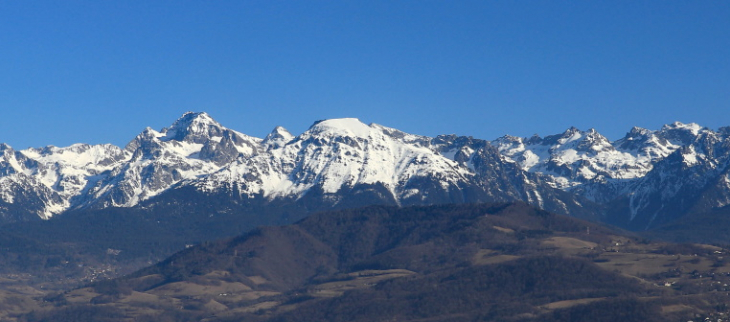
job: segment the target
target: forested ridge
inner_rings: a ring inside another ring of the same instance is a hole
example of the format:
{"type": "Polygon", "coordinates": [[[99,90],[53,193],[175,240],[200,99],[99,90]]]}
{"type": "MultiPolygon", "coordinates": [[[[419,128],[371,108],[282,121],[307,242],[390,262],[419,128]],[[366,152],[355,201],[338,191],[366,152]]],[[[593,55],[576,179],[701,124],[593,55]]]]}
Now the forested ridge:
{"type": "Polygon", "coordinates": [[[678,321],[687,318],[725,314],[730,271],[723,259],[726,250],[717,246],[653,242],[615,228],[554,214],[520,203],[406,207],[375,206],[314,214],[292,225],[276,227],[261,227],[239,236],[190,247],[157,264],[117,279],[95,282],[87,286],[46,297],[39,310],[16,317],[22,321],[77,321],[82,320],[125,321],[507,321],[678,321]]]}

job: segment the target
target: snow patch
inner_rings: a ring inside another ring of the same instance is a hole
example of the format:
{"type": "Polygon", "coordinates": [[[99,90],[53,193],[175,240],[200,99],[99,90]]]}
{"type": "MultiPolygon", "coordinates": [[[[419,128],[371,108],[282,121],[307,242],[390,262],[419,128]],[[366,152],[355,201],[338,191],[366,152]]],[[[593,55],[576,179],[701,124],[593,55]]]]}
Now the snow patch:
{"type": "Polygon", "coordinates": [[[310,129],[311,132],[318,133],[326,133],[330,135],[366,138],[373,132],[371,127],[363,123],[358,118],[342,118],[340,119],[332,119],[321,121],[313,125],[310,129]]]}

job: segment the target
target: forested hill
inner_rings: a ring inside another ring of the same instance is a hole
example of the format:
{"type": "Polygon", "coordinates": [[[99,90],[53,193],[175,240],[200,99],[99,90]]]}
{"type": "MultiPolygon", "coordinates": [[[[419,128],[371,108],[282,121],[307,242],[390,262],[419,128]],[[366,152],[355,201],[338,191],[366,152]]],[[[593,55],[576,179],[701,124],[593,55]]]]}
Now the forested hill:
{"type": "Polygon", "coordinates": [[[293,225],[278,227],[262,227],[241,236],[191,247],[160,263],[122,278],[94,283],[86,287],[47,297],[43,308],[21,318],[26,321],[74,321],[82,317],[95,320],[176,321],[503,321],[673,321],[689,317],[725,314],[730,270],[724,259],[725,249],[704,245],[681,245],[650,242],[609,227],[551,213],[520,203],[398,207],[377,206],[315,214],[293,225]]]}

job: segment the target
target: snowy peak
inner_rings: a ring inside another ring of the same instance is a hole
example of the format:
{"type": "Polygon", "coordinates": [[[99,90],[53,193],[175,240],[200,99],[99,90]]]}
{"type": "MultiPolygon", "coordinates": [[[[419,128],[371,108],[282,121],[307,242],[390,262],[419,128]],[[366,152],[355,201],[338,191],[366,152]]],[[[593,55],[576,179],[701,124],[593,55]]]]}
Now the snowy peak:
{"type": "Polygon", "coordinates": [[[459,168],[456,162],[446,158],[429,147],[429,139],[375,124],[367,125],[354,118],[325,120],[316,122],[306,131],[294,139],[281,128],[275,129],[263,142],[267,149],[250,158],[241,158],[223,169],[194,183],[203,191],[213,191],[235,186],[237,191],[250,197],[260,195],[270,198],[286,197],[301,198],[312,190],[330,195],[328,202],[339,203],[337,196],[357,187],[380,187],[377,193],[380,197],[397,202],[406,199],[422,200],[426,196],[420,194],[418,189],[409,185],[420,180],[434,180],[426,178],[439,178],[436,187],[456,187],[471,172],[467,167],[459,168]]]}
{"type": "Polygon", "coordinates": [[[67,147],[61,147],[49,146],[42,148],[32,148],[21,151],[24,155],[47,164],[56,163],[76,167],[107,167],[126,158],[124,151],[115,145],[107,144],[96,145],[82,144],[74,144],[67,147]]]}
{"type": "Polygon", "coordinates": [[[215,162],[220,165],[231,161],[240,154],[253,155],[259,147],[261,139],[251,137],[229,129],[223,126],[204,112],[199,113],[187,112],[168,128],[164,128],[159,132],[148,127],[131,142],[127,145],[126,150],[134,154],[136,159],[151,159],[164,157],[164,155],[186,158],[195,158],[215,162]]]}
{"type": "Polygon", "coordinates": [[[618,148],[622,150],[636,151],[646,146],[648,142],[655,132],[650,130],[638,127],[633,127],[624,137],[616,141],[614,145],[618,148]]]}
{"type": "Polygon", "coordinates": [[[508,156],[512,158],[520,154],[526,150],[525,146],[526,142],[534,142],[539,140],[538,136],[536,140],[533,140],[534,136],[530,139],[522,139],[524,138],[508,135],[506,135],[491,142],[492,145],[497,148],[500,153],[504,155],[508,156]]]}
{"type": "Polygon", "coordinates": [[[310,128],[295,139],[304,141],[309,140],[315,140],[325,144],[328,142],[343,142],[347,144],[358,144],[364,142],[375,142],[373,143],[394,141],[400,144],[404,144],[427,148],[430,144],[431,138],[407,133],[401,131],[396,129],[373,123],[368,125],[355,118],[343,118],[339,119],[332,119],[317,121],[310,128]]]}
{"type": "MultiPolygon", "coordinates": [[[[614,144],[594,129],[583,131],[572,127],[562,133],[545,137],[534,136],[528,139],[522,139],[508,136],[496,140],[491,143],[504,155],[517,163],[526,171],[546,174],[554,187],[565,189],[572,189],[581,185],[597,180],[602,182],[609,179],[620,179],[640,177],[651,169],[651,158],[640,158],[637,151],[646,143],[638,143],[639,147],[635,151],[617,150],[614,144]]],[[[632,131],[634,137],[639,137],[643,131],[637,128],[632,131]]]]}
{"type": "Polygon", "coordinates": [[[153,142],[160,141],[157,139],[163,135],[155,130],[149,127],[147,127],[131,141],[125,146],[125,150],[131,153],[135,152],[139,149],[146,147],[146,150],[151,150],[151,145],[160,145],[151,143],[153,142]]]}
{"type": "Polygon", "coordinates": [[[695,123],[690,123],[686,124],[679,122],[673,122],[675,123],[664,125],[656,134],[663,139],[667,140],[671,143],[677,145],[687,145],[692,143],[698,136],[712,131],[695,123]]]}
{"type": "Polygon", "coordinates": [[[614,150],[614,148],[609,140],[594,129],[590,129],[585,132],[580,132],[580,138],[573,140],[575,149],[579,151],[583,151],[592,153],[596,153],[604,151],[610,151],[614,150]]]}
{"type": "Polygon", "coordinates": [[[116,206],[129,207],[156,196],[183,181],[201,178],[217,171],[240,157],[252,157],[262,150],[261,139],[250,137],[224,127],[205,113],[187,112],[172,125],[158,132],[150,128],[146,129],[127,145],[126,150],[131,156],[129,161],[110,171],[109,175],[84,191],[84,195],[79,197],[80,202],[76,207],[101,207],[116,206]]]}
{"type": "Polygon", "coordinates": [[[636,138],[645,137],[653,133],[653,131],[643,128],[635,126],[627,133],[626,138],[636,138]]]}
{"type": "MultiPolygon", "coordinates": [[[[116,147],[117,154],[103,152],[108,146],[94,146],[80,144],[65,148],[48,147],[41,149],[31,149],[16,151],[6,145],[0,158],[0,205],[0,210],[5,210],[9,207],[16,209],[22,209],[22,214],[9,215],[13,218],[26,218],[33,213],[44,220],[68,208],[70,198],[78,194],[79,190],[85,186],[87,179],[99,173],[99,169],[104,167],[104,164],[110,165],[115,162],[114,158],[123,154],[120,149],[116,147]]],[[[0,217],[7,218],[8,213],[0,213],[0,217]]]]}
{"type": "Polygon", "coordinates": [[[17,174],[30,174],[32,171],[32,161],[25,157],[23,154],[16,151],[8,145],[2,144],[0,147],[0,176],[3,176],[17,174]]]}
{"type": "Polygon", "coordinates": [[[695,123],[686,124],[679,122],[665,125],[658,131],[653,131],[637,127],[635,127],[623,138],[615,142],[614,146],[621,151],[630,153],[638,158],[646,159],[656,161],[664,158],[680,148],[692,145],[707,145],[707,142],[703,143],[701,141],[715,141],[720,140],[721,133],[716,133],[695,123]]]}
{"type": "Polygon", "coordinates": [[[686,124],[678,121],[671,124],[665,124],[660,131],[667,131],[678,130],[687,131],[695,135],[699,134],[700,130],[701,131],[706,129],[695,123],[688,123],[686,124]]]}
{"type": "Polygon", "coordinates": [[[341,137],[362,138],[366,138],[371,135],[373,128],[370,126],[363,123],[358,118],[343,118],[339,119],[329,119],[315,122],[306,133],[315,136],[323,136],[332,137],[337,136],[341,137]]]}
{"type": "Polygon", "coordinates": [[[558,144],[562,145],[579,140],[584,136],[584,133],[575,127],[571,127],[561,134],[546,137],[543,141],[543,144],[558,144]]]}
{"type": "Polygon", "coordinates": [[[267,135],[265,139],[263,140],[262,144],[270,148],[278,148],[286,144],[294,139],[294,136],[287,130],[281,126],[277,126],[271,133],[267,135]]]}
{"type": "Polygon", "coordinates": [[[579,151],[588,152],[601,151],[605,149],[613,149],[608,139],[599,133],[594,129],[590,129],[587,131],[582,131],[575,127],[572,127],[561,134],[548,136],[543,139],[539,139],[539,137],[534,137],[529,140],[531,144],[539,143],[540,145],[551,146],[551,150],[559,150],[574,149],[579,151]]]}
{"type": "Polygon", "coordinates": [[[622,204],[629,209],[628,221],[642,229],[663,220],[655,219],[664,216],[674,216],[690,209],[709,209],[693,204],[698,199],[708,205],[711,198],[702,197],[702,192],[712,186],[712,196],[721,196],[723,201],[715,202],[713,206],[729,204],[723,200],[730,200],[730,186],[716,177],[730,166],[730,130],[722,129],[716,132],[694,123],[675,122],[655,131],[634,127],[620,140],[612,143],[593,129],[584,132],[573,127],[562,133],[542,138],[537,136],[527,139],[506,136],[491,142],[502,154],[521,166],[523,170],[543,174],[552,186],[577,194],[595,202],[610,204],[622,204]]]}
{"type": "Polygon", "coordinates": [[[187,112],[168,128],[162,130],[160,140],[165,141],[175,140],[178,141],[186,141],[192,143],[202,144],[214,137],[222,137],[224,133],[227,129],[210,117],[207,113],[203,112],[196,113],[194,112],[187,112]]]}

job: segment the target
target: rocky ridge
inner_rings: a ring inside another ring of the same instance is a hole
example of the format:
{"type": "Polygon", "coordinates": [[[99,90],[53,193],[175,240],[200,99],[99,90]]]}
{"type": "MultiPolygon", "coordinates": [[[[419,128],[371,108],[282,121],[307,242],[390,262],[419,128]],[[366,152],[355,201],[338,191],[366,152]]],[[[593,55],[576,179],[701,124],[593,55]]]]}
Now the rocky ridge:
{"type": "Polygon", "coordinates": [[[411,134],[376,124],[367,125],[356,119],[334,119],[315,122],[306,132],[296,136],[279,126],[262,140],[224,127],[205,113],[188,112],[170,126],[159,131],[147,128],[124,147],[78,144],[62,148],[52,146],[17,151],[6,145],[0,146],[0,218],[4,222],[46,219],[70,210],[134,207],[180,189],[194,190],[197,195],[232,195],[241,202],[273,203],[283,200],[292,203],[316,200],[315,210],[373,204],[406,205],[508,201],[523,201],[553,212],[603,220],[634,229],[646,229],[692,213],[704,212],[730,204],[730,176],[727,169],[730,156],[730,130],[725,128],[715,131],[693,124],[673,123],[655,131],[635,127],[622,139],[612,142],[593,129],[587,131],[571,128],[560,134],[527,138],[506,136],[490,141],[444,134],[433,138],[411,134]]]}
{"type": "Polygon", "coordinates": [[[506,136],[492,142],[502,154],[518,164],[526,172],[541,173],[547,177],[550,185],[607,206],[606,220],[632,229],[647,229],[687,214],[703,212],[728,205],[730,198],[730,188],[727,179],[730,138],[727,127],[714,131],[693,123],[687,124],[675,122],[655,131],[635,127],[621,139],[611,142],[594,130],[582,131],[572,128],[561,134],[544,137],[521,138],[506,136]]]}
{"type": "Polygon", "coordinates": [[[432,138],[410,134],[376,124],[367,125],[356,119],[339,119],[318,121],[302,134],[294,136],[282,127],[277,127],[264,139],[255,138],[224,127],[205,113],[185,113],[171,126],[160,131],[147,128],[123,149],[110,145],[76,145],[66,148],[49,147],[16,151],[4,146],[1,198],[7,220],[30,220],[35,216],[46,219],[69,210],[115,207],[131,207],[176,189],[192,187],[201,194],[229,194],[245,200],[272,201],[283,199],[296,201],[307,197],[321,199],[322,208],[372,203],[401,205],[521,200],[562,213],[579,212],[579,202],[543,182],[541,176],[523,171],[500,155],[488,142],[467,137],[443,136],[432,138]],[[35,206],[15,211],[12,207],[20,197],[31,201],[22,204],[35,206]]]}

